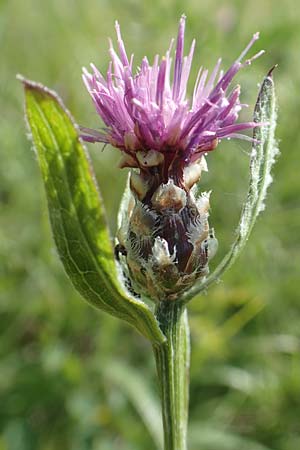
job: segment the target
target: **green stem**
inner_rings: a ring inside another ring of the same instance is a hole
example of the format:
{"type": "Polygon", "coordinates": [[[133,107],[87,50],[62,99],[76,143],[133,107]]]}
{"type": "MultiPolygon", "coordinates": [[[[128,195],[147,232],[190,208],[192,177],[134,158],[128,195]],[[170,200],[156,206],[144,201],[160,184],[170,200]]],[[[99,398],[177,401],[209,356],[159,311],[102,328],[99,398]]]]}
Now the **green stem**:
{"type": "Polygon", "coordinates": [[[161,394],[163,426],[164,430],[164,450],[186,450],[187,446],[186,442],[188,415],[189,379],[190,347],[188,318],[185,306],[179,302],[163,301],[158,304],[156,315],[161,328],[167,339],[163,344],[153,346],[161,394]]]}

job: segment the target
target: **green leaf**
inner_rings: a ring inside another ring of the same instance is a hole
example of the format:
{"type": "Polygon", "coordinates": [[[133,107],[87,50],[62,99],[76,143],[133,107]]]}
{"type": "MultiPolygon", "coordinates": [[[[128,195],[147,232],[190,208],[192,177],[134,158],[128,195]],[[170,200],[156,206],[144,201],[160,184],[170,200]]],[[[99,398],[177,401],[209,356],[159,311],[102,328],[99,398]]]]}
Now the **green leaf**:
{"type": "Polygon", "coordinates": [[[39,162],[46,191],[52,229],[58,252],[66,271],[75,287],[89,303],[100,309],[126,321],[132,325],[142,334],[153,342],[160,343],[164,341],[164,337],[152,312],[146,304],[124,292],[118,279],[109,233],[106,222],[102,200],[99,194],[87,153],[78,136],[78,127],[56,94],[43,86],[19,77],[23,82],[25,90],[26,115],[39,162]]]}
{"type": "Polygon", "coordinates": [[[279,151],[275,138],[275,133],[277,114],[277,110],[274,83],[272,76],[273,68],[264,79],[259,93],[254,112],[254,121],[258,123],[263,123],[264,125],[254,128],[253,137],[254,141],[250,158],[250,172],[249,185],[246,199],[243,206],[239,223],[236,234],[236,238],[230,250],[211,275],[206,278],[203,282],[194,286],[185,296],[185,302],[190,300],[220,278],[229,267],[233,264],[245,245],[249,237],[259,213],[265,209],[265,200],[268,187],[272,181],[271,170],[279,151]]]}
{"type": "Polygon", "coordinates": [[[106,361],[104,365],[102,364],[100,369],[107,378],[109,383],[112,383],[118,387],[130,401],[140,416],[150,435],[151,436],[156,448],[159,450],[163,448],[163,434],[161,412],[159,399],[152,390],[149,382],[142,377],[140,373],[133,369],[124,362],[120,363],[115,361],[106,361]]]}
{"type": "Polygon", "coordinates": [[[198,423],[191,424],[189,428],[189,449],[192,450],[202,448],[206,450],[272,450],[271,448],[245,437],[223,429],[218,427],[218,425],[210,422],[196,422],[198,423]]]}

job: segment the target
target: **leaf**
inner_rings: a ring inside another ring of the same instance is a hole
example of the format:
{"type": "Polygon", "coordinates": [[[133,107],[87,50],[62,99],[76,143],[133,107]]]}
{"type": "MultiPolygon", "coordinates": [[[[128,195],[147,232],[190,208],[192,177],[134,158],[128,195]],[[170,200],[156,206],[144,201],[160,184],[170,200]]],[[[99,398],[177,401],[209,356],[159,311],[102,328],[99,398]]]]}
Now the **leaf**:
{"type": "Polygon", "coordinates": [[[250,160],[250,172],[249,185],[246,199],[243,206],[239,223],[236,234],[236,238],[230,250],[210,276],[209,276],[201,283],[196,285],[185,294],[184,300],[188,301],[204,290],[214,282],[220,279],[227,269],[229,269],[241,252],[249,237],[259,213],[265,209],[265,202],[268,186],[272,183],[271,169],[279,152],[275,138],[275,133],[277,114],[277,110],[274,83],[272,76],[273,67],[264,79],[259,93],[254,112],[254,121],[258,123],[263,123],[264,125],[254,128],[253,136],[254,140],[250,160]]]}
{"type": "Polygon", "coordinates": [[[243,436],[230,432],[218,427],[216,424],[208,422],[204,422],[191,424],[189,428],[189,446],[190,450],[202,448],[206,450],[271,450],[271,448],[243,436]]]}
{"type": "Polygon", "coordinates": [[[121,363],[114,361],[107,361],[100,369],[111,383],[117,386],[126,396],[132,404],[140,416],[149,433],[152,438],[155,445],[158,450],[163,449],[163,435],[161,411],[159,399],[155,396],[146,380],[142,378],[140,373],[139,373],[123,362],[121,363]]]}
{"type": "Polygon", "coordinates": [[[164,341],[164,337],[150,308],[141,301],[130,296],[122,290],[118,278],[108,229],[106,223],[104,210],[86,150],[78,136],[78,128],[70,114],[56,94],[40,84],[20,78],[25,87],[26,115],[39,162],[47,196],[50,219],[55,242],[61,259],[66,271],[75,287],[87,301],[96,307],[126,321],[132,325],[142,334],[153,342],[159,343],[164,341]]]}

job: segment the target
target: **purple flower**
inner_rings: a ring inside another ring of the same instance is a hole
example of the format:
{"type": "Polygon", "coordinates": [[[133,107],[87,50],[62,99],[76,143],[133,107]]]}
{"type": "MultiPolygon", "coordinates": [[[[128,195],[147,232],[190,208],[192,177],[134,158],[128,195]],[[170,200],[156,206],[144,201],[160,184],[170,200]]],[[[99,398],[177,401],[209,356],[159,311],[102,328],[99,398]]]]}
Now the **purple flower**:
{"type": "Polygon", "coordinates": [[[102,132],[85,128],[81,129],[83,139],[90,142],[108,143],[122,150],[121,167],[139,168],[130,172],[130,197],[127,207],[122,206],[122,222],[117,234],[118,247],[122,256],[124,275],[133,291],[157,300],[175,300],[199,279],[209,274],[209,262],[217,250],[217,240],[213,230],[209,228],[209,193],[199,194],[195,187],[206,167],[204,155],[215,148],[222,139],[232,137],[252,140],[239,132],[260,125],[254,122],[237,123],[238,115],[244,105],[239,102],[240,86],[229,89],[233,79],[239,70],[264,52],[259,52],[250,59],[244,61],[245,56],[259,36],[255,34],[240,56],[224,74],[220,69],[220,59],[209,77],[206,69],[199,69],[191,101],[186,97],[186,93],[195,45],[193,40],[188,56],[184,56],[185,17],[181,16],[172,70],[172,43],[162,60],[157,54],[151,66],[145,56],[137,72],[133,75],[133,56],[128,58],[117,22],[116,28],[119,51],[118,55],[110,42],[111,61],[105,79],[93,64],[91,73],[84,69],[83,78],[105,127],[102,132]]]}
{"type": "Polygon", "coordinates": [[[157,54],[151,66],[145,56],[135,75],[133,71],[133,55],[128,58],[117,21],[116,27],[119,55],[115,51],[111,42],[109,51],[111,59],[105,79],[92,63],[92,74],[83,68],[83,79],[98,112],[106,126],[102,132],[82,127],[82,137],[85,141],[108,143],[120,149],[123,153],[121,167],[135,167],[142,168],[163,165],[167,180],[170,166],[184,167],[200,159],[203,154],[214,149],[220,140],[228,138],[252,139],[239,132],[259,125],[253,122],[236,123],[240,110],[247,105],[240,104],[240,85],[229,91],[230,84],[238,71],[263,53],[263,50],[251,58],[243,62],[245,56],[260,35],[256,33],[240,56],[224,74],[220,69],[221,58],[217,63],[209,78],[207,70],[200,67],[191,100],[186,98],[186,93],[196,40],[193,41],[188,55],[184,56],[185,15],[180,19],[175,56],[175,62],[172,76],[172,49],[174,40],[172,40],[169,49],[161,60],[157,54]]]}

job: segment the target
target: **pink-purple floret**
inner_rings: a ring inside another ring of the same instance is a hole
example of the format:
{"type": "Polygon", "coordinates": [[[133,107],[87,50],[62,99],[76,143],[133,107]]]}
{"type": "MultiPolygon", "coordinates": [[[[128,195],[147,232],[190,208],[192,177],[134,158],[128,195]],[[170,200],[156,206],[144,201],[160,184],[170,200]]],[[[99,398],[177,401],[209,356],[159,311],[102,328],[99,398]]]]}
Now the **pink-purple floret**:
{"type": "Polygon", "coordinates": [[[175,56],[173,76],[171,76],[172,62],[171,52],[173,44],[173,39],[165,56],[160,61],[158,54],[154,59],[153,65],[149,64],[148,59],[144,57],[137,73],[133,75],[133,55],[128,59],[118,23],[116,25],[119,55],[115,51],[110,41],[110,60],[106,80],[92,63],[92,74],[83,68],[83,79],[98,112],[106,126],[102,132],[82,127],[82,138],[87,141],[109,143],[132,156],[139,150],[155,150],[163,153],[170,152],[174,153],[186,164],[198,159],[201,155],[215,148],[220,139],[229,138],[252,139],[239,132],[259,125],[253,122],[236,123],[240,111],[244,105],[239,101],[240,85],[228,92],[228,89],[234,77],[240,69],[262,54],[263,50],[244,62],[243,58],[259,36],[256,32],[246,48],[225,74],[220,70],[221,58],[217,63],[209,78],[207,70],[200,68],[196,81],[191,101],[185,97],[195,46],[195,40],[193,41],[188,56],[183,56],[184,48],[185,16],[180,19],[175,56]]]}

